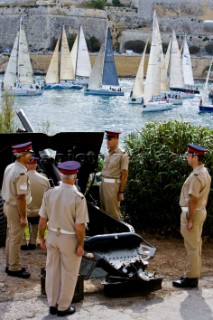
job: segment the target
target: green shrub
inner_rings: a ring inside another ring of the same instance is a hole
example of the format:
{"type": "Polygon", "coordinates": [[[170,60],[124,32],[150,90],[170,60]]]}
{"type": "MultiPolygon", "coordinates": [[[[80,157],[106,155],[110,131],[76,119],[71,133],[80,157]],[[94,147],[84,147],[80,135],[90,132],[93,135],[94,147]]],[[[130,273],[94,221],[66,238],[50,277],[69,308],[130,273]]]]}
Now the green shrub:
{"type": "Polygon", "coordinates": [[[100,50],[101,44],[99,40],[94,36],[93,36],[88,39],[86,39],[87,45],[88,46],[88,50],[91,52],[98,52],[100,50]]]}
{"type": "Polygon", "coordinates": [[[90,7],[101,10],[104,10],[105,5],[106,7],[107,1],[105,0],[91,0],[89,4],[90,4],[90,7]]]}
{"type": "MultiPolygon", "coordinates": [[[[203,127],[196,127],[189,123],[174,121],[168,122],[153,122],[149,123],[139,132],[135,135],[130,135],[125,142],[127,151],[130,158],[128,183],[125,195],[125,201],[123,205],[123,210],[125,219],[140,230],[152,231],[159,234],[172,234],[179,233],[179,219],[180,215],[179,198],[181,187],[184,181],[192,169],[188,165],[186,159],[182,156],[186,150],[188,143],[200,144],[211,150],[213,149],[213,130],[203,127]]],[[[212,233],[213,223],[213,200],[210,194],[208,209],[208,219],[211,223],[205,223],[205,232],[209,234],[212,233]]],[[[206,159],[206,165],[209,169],[211,176],[213,172],[213,155],[209,152],[206,159]]]]}
{"type": "Polygon", "coordinates": [[[15,113],[14,106],[14,96],[10,95],[7,94],[6,91],[3,91],[2,94],[2,103],[0,113],[0,132],[3,133],[11,133],[15,132],[14,117],[15,113]]]}

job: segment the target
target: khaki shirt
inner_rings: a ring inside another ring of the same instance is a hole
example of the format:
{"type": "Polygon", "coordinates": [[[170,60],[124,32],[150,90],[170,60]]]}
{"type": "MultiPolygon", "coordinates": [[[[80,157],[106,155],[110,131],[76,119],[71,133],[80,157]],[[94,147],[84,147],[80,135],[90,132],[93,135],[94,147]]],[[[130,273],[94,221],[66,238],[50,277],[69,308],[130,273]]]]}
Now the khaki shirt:
{"type": "Polygon", "coordinates": [[[78,191],[76,187],[67,184],[61,183],[61,185],[50,189],[46,191],[43,198],[42,205],[39,212],[39,215],[44,218],[48,219],[48,228],[61,229],[71,232],[75,233],[75,224],[80,224],[89,222],[88,215],[87,205],[85,197],[78,191]]]}
{"type": "Polygon", "coordinates": [[[31,203],[27,206],[27,216],[30,217],[34,216],[38,216],[39,209],[40,209],[43,197],[45,191],[51,187],[49,182],[48,178],[43,175],[39,173],[35,170],[31,170],[27,172],[27,174],[29,178],[31,189],[31,193],[32,199],[31,203]]]}
{"type": "Polygon", "coordinates": [[[31,201],[31,194],[30,183],[27,174],[27,170],[25,166],[16,160],[15,162],[7,166],[4,173],[2,188],[2,197],[4,201],[11,205],[16,206],[17,204],[17,195],[26,195],[26,204],[29,204],[31,201]]]}
{"type": "Polygon", "coordinates": [[[188,207],[188,206],[190,195],[192,195],[198,198],[197,209],[201,209],[206,207],[208,198],[209,190],[210,192],[211,178],[207,169],[202,165],[197,167],[191,172],[191,173],[184,183],[182,187],[180,197],[180,201],[179,203],[181,207],[188,207]]]}
{"type": "Polygon", "coordinates": [[[109,150],[105,156],[104,161],[104,166],[102,170],[102,176],[106,178],[113,178],[118,179],[122,176],[121,175],[122,170],[128,170],[129,159],[127,154],[118,147],[117,149],[111,152],[109,150]]]}

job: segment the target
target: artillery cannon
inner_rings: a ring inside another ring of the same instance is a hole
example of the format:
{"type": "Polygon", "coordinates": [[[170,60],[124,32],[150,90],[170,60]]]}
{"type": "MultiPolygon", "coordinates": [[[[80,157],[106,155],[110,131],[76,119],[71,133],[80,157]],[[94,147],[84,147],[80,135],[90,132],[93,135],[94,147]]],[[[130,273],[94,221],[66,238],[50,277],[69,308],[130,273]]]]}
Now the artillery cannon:
{"type": "MultiPolygon", "coordinates": [[[[70,160],[75,160],[81,162],[81,167],[78,176],[78,186],[87,199],[90,222],[87,224],[85,241],[84,246],[85,250],[80,269],[80,274],[84,276],[84,279],[104,277],[103,285],[105,294],[110,295],[125,294],[129,295],[132,292],[140,291],[142,293],[160,289],[162,280],[153,273],[150,273],[147,268],[150,259],[154,257],[156,249],[135,232],[134,227],[125,222],[117,220],[107,213],[99,208],[98,185],[94,184],[99,152],[102,144],[104,132],[64,132],[51,136],[41,133],[35,133],[31,125],[22,111],[18,115],[25,129],[32,132],[22,132],[11,134],[0,134],[0,157],[1,161],[0,172],[0,181],[2,182],[3,173],[6,166],[13,161],[11,150],[11,145],[21,143],[27,141],[32,141],[33,148],[36,154],[40,156],[39,167],[49,178],[53,186],[59,184],[60,176],[57,166],[58,162],[70,160]]],[[[5,239],[1,239],[1,245],[5,239]]]]}

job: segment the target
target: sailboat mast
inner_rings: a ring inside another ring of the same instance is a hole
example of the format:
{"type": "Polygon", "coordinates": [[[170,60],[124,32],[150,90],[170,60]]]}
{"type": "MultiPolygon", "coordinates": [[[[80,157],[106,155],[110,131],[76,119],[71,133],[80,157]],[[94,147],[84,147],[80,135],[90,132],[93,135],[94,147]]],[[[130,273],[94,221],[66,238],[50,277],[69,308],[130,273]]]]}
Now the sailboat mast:
{"type": "Polygon", "coordinates": [[[109,26],[107,26],[106,31],[105,37],[104,48],[104,53],[102,63],[102,70],[101,77],[102,81],[101,82],[101,87],[102,85],[103,79],[104,65],[105,58],[107,49],[107,42],[108,32],[109,26]]]}
{"type": "Polygon", "coordinates": [[[19,33],[18,50],[17,51],[17,63],[18,61],[17,66],[18,78],[18,82],[20,82],[20,50],[21,44],[20,46],[21,42],[21,30],[22,22],[22,18],[20,18],[20,22],[19,33]]]}

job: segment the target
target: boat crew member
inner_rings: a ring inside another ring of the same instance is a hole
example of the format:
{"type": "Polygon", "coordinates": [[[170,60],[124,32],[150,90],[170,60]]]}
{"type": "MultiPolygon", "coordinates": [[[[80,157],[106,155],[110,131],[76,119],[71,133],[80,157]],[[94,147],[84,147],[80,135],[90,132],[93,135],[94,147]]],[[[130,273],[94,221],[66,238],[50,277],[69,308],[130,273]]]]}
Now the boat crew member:
{"type": "Polygon", "coordinates": [[[182,211],[181,216],[181,233],[184,239],[184,243],[187,255],[187,266],[186,275],[181,277],[180,280],[173,281],[173,285],[176,287],[197,287],[199,278],[201,275],[201,264],[202,230],[203,224],[206,218],[206,208],[211,182],[211,178],[207,170],[204,166],[204,161],[207,150],[200,146],[192,144],[188,144],[188,149],[186,153],[186,157],[189,165],[191,166],[193,170],[182,186],[179,203],[182,211]]]}
{"type": "Polygon", "coordinates": [[[7,218],[7,228],[6,251],[6,268],[5,270],[9,276],[13,276],[23,278],[30,278],[30,273],[23,267],[21,267],[20,260],[20,250],[24,229],[28,222],[27,219],[26,207],[31,201],[31,193],[29,179],[27,175],[27,170],[26,166],[30,161],[32,154],[32,145],[31,141],[26,143],[20,144],[12,146],[12,152],[16,158],[15,162],[7,166],[4,173],[2,188],[2,197],[4,201],[4,213],[7,218]]]}
{"type": "Polygon", "coordinates": [[[77,281],[82,256],[84,252],[85,223],[88,223],[88,215],[87,204],[84,196],[77,189],[74,184],[76,180],[77,174],[80,167],[80,163],[73,161],[68,161],[60,163],[58,167],[61,174],[62,183],[58,186],[47,190],[44,195],[39,213],[40,217],[39,224],[39,236],[40,244],[43,249],[47,249],[46,272],[46,291],[49,307],[49,313],[64,316],[75,313],[75,308],[70,306],[74,293],[77,281]],[[45,243],[44,235],[48,223],[48,232],[45,243]]]}
{"type": "Polygon", "coordinates": [[[29,242],[27,245],[27,241],[25,236],[24,236],[21,247],[21,250],[33,250],[36,248],[36,244],[38,231],[38,227],[39,217],[38,213],[41,206],[43,195],[46,190],[50,188],[50,183],[48,179],[45,175],[40,173],[36,171],[39,158],[37,157],[32,156],[29,164],[26,164],[27,170],[27,174],[29,178],[31,189],[31,193],[32,199],[31,203],[27,206],[27,213],[29,232],[30,237],[29,238],[29,242]]]}
{"type": "Polygon", "coordinates": [[[106,131],[107,147],[108,150],[104,160],[104,166],[102,170],[102,179],[100,187],[100,207],[108,213],[118,219],[121,219],[120,202],[124,200],[124,193],[128,177],[128,167],[129,159],[127,153],[119,148],[119,138],[120,132],[116,131],[106,131]]]}

